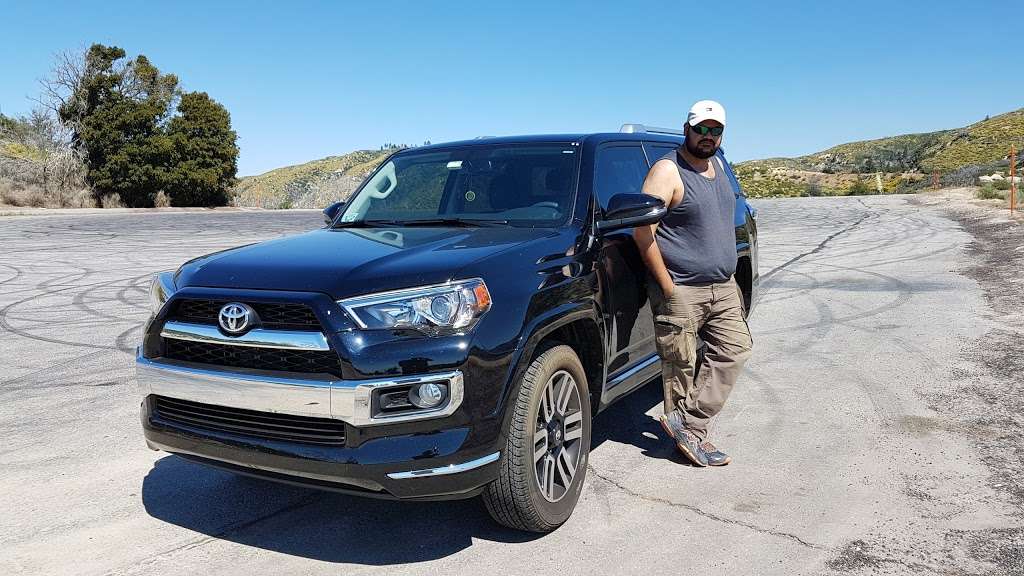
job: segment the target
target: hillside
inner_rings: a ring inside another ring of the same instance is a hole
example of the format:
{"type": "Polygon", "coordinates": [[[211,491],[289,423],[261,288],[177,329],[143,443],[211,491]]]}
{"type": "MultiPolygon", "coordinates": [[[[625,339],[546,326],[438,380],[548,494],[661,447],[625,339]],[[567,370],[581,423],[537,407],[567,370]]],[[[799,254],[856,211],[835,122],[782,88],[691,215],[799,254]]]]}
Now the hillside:
{"type": "Polygon", "coordinates": [[[883,192],[911,191],[930,181],[932,172],[939,172],[944,184],[970,185],[978,175],[987,172],[1005,170],[1008,164],[1004,159],[1013,143],[1019,151],[1024,145],[1024,108],[986,119],[966,127],[919,134],[908,134],[879,139],[842,144],[816,153],[794,158],[773,158],[744,162],[737,166],[737,174],[750,196],[784,196],[846,194],[858,181],[877,191],[879,182],[883,192]]]}
{"type": "Polygon", "coordinates": [[[332,156],[298,165],[282,167],[259,175],[241,178],[235,188],[235,194],[232,203],[236,206],[272,208],[323,208],[335,201],[346,199],[368,173],[394,150],[373,151],[361,150],[338,156],[332,156]]]}
{"type": "MultiPolygon", "coordinates": [[[[1018,110],[995,116],[965,127],[918,134],[907,134],[878,139],[841,144],[813,154],[791,158],[773,158],[743,162],[736,166],[736,174],[750,197],[806,196],[912,192],[930,184],[933,172],[939,172],[943,185],[963,186],[975,184],[978,175],[1007,170],[1008,163],[1005,159],[1011,144],[1024,149],[1024,108],[1018,110]]],[[[241,178],[235,189],[234,205],[267,208],[322,208],[335,201],[347,198],[367,174],[375,168],[392,150],[363,150],[276,169],[260,175],[241,178]]]]}

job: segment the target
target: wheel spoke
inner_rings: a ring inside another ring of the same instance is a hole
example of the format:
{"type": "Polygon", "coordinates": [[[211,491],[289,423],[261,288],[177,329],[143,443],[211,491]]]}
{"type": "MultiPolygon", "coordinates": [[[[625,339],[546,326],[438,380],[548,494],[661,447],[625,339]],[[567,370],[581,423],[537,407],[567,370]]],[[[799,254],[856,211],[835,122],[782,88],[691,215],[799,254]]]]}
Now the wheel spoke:
{"type": "Polygon", "coordinates": [[[582,422],[583,414],[581,410],[564,416],[563,422],[565,427],[568,428],[573,425],[577,423],[582,422]]]}
{"type": "Polygon", "coordinates": [[[565,415],[567,409],[570,401],[575,391],[575,381],[567,374],[563,374],[560,380],[560,387],[558,395],[557,409],[559,414],[565,415]]]}
{"type": "Polygon", "coordinates": [[[558,471],[561,478],[563,486],[568,490],[569,487],[575,474],[575,465],[572,461],[572,457],[569,455],[568,451],[563,448],[558,455],[558,471]]]}
{"type": "Polygon", "coordinates": [[[541,433],[535,442],[535,446],[534,461],[536,463],[547,454],[548,448],[548,441],[546,433],[541,433]]]}
{"type": "Polygon", "coordinates": [[[554,404],[554,398],[553,381],[549,381],[545,387],[541,402],[541,406],[542,416],[546,422],[550,422],[554,414],[555,407],[554,404]]]}
{"type": "Polygon", "coordinates": [[[554,500],[554,488],[556,469],[557,465],[553,456],[549,455],[544,459],[542,480],[541,485],[542,491],[548,500],[554,500]]]}

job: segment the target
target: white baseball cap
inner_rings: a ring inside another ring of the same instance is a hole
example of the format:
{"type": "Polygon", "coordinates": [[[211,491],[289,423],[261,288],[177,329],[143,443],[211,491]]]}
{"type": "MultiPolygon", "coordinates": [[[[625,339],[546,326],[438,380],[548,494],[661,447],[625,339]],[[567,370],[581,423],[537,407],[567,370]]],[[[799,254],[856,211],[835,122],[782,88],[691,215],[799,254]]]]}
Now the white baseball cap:
{"type": "Polygon", "coordinates": [[[723,106],[718,102],[711,100],[702,100],[695,103],[688,112],[687,122],[689,125],[694,126],[705,120],[713,120],[719,122],[724,127],[726,123],[726,114],[723,106]]]}

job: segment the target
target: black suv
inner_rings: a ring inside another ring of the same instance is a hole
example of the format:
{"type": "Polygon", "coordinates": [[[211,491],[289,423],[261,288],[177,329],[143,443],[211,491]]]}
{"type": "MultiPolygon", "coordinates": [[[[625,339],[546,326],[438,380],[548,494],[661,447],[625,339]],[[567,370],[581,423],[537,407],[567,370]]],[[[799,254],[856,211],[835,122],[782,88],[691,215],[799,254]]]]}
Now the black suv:
{"type": "MultiPolygon", "coordinates": [[[[153,312],[137,355],[138,381],[143,393],[142,421],[148,446],[239,473],[364,496],[406,499],[457,499],[481,495],[495,520],[523,530],[550,531],[566,521],[577,502],[586,473],[593,415],[661,374],[651,311],[646,295],[646,271],[632,238],[632,227],[656,222],[667,210],[659,199],[639,193],[650,163],[679,147],[681,135],[627,124],[619,133],[488,138],[402,150],[392,155],[368,177],[348,201],[326,208],[324,229],[202,256],[154,279],[151,292],[153,312]]],[[[750,310],[758,287],[755,211],[749,207],[731,170],[725,169],[736,193],[737,279],[750,310]]]]}

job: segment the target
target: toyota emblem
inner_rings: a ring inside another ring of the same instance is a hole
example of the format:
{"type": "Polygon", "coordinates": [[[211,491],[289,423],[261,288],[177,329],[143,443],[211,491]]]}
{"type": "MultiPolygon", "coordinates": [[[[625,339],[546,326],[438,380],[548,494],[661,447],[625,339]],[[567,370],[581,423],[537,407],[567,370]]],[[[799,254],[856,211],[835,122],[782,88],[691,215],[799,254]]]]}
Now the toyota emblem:
{"type": "Polygon", "coordinates": [[[231,334],[240,334],[250,327],[254,317],[254,313],[252,309],[245,304],[232,302],[225,305],[220,309],[218,319],[220,327],[225,331],[231,334]]]}

